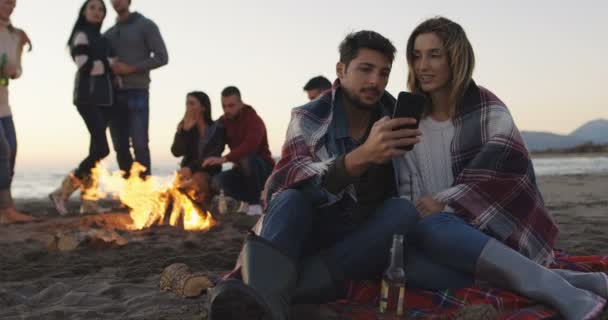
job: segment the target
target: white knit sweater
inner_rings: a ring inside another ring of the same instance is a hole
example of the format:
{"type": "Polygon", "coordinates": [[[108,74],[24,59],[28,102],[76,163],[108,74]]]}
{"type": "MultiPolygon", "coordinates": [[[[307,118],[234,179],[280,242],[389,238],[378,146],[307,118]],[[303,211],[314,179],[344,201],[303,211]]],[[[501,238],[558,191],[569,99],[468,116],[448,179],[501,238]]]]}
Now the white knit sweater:
{"type": "Polygon", "coordinates": [[[451,120],[440,122],[434,120],[430,117],[426,117],[420,121],[421,141],[399,161],[397,167],[399,179],[399,195],[406,197],[414,202],[422,197],[430,196],[437,199],[439,193],[450,188],[454,180],[452,168],[450,147],[454,136],[454,127],[451,120]]]}

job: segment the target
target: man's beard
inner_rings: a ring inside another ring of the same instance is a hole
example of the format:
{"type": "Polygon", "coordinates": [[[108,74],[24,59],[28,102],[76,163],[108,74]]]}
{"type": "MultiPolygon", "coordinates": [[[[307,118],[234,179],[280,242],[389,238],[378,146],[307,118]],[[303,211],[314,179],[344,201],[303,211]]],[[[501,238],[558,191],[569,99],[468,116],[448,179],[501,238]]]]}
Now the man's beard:
{"type": "Polygon", "coordinates": [[[377,101],[372,104],[368,104],[362,101],[348,90],[344,89],[343,91],[345,100],[354,107],[362,111],[370,111],[374,110],[378,102],[379,101],[377,101]]]}
{"type": "Polygon", "coordinates": [[[240,114],[242,110],[240,110],[232,114],[224,114],[224,115],[226,119],[231,120],[236,119],[240,114]]]}

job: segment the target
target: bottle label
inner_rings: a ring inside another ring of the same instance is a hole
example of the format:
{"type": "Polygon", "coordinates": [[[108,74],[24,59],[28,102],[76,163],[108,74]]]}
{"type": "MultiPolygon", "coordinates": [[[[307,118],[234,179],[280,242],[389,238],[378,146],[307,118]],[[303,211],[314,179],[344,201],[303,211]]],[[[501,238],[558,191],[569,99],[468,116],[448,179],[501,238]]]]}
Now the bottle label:
{"type": "Polygon", "coordinates": [[[404,305],[403,307],[405,295],[405,287],[400,287],[399,290],[397,305],[397,309],[396,314],[399,316],[403,315],[404,311],[404,305]]]}
{"type": "Polygon", "coordinates": [[[8,61],[7,54],[5,53],[3,53],[0,59],[0,86],[8,86],[9,82],[9,77],[5,75],[4,74],[4,69],[8,61]]]}
{"type": "Polygon", "coordinates": [[[388,282],[386,280],[382,280],[381,285],[381,291],[379,309],[379,313],[401,316],[404,314],[405,287],[401,285],[392,285],[388,282]]]}
{"type": "Polygon", "coordinates": [[[379,309],[380,313],[385,313],[387,312],[388,300],[388,285],[386,281],[382,280],[381,285],[380,308],[379,306],[379,309]]]}

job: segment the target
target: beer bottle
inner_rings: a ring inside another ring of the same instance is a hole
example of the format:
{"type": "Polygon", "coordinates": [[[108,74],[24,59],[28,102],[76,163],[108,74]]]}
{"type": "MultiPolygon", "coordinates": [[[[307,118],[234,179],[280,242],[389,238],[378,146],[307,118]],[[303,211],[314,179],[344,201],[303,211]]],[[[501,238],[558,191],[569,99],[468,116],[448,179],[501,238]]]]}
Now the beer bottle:
{"type": "Polygon", "coordinates": [[[9,82],[9,78],[8,76],[4,74],[4,69],[6,65],[8,62],[8,58],[6,53],[3,53],[0,59],[0,86],[8,86],[9,82]]]}
{"type": "Polygon", "coordinates": [[[403,235],[394,235],[391,251],[390,265],[383,275],[381,285],[380,312],[389,316],[403,317],[404,313],[404,302],[406,286],[406,279],[404,267],[403,240],[403,235]]]}
{"type": "Polygon", "coordinates": [[[221,192],[220,193],[218,199],[218,210],[221,215],[223,215],[227,213],[228,209],[228,202],[227,198],[223,189],[219,191],[221,192]]]}

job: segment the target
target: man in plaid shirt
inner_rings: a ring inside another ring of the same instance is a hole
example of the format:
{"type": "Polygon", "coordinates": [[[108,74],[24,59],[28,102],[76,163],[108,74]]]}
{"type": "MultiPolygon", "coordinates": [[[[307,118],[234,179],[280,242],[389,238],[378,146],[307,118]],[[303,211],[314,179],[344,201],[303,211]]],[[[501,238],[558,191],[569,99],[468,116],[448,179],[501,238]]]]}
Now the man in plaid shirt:
{"type": "Polygon", "coordinates": [[[417,144],[419,132],[414,129],[397,129],[405,125],[415,123],[415,119],[390,119],[394,105],[394,98],[385,92],[394,58],[395,48],[388,39],[373,31],[361,31],[347,35],[340,47],[340,60],[336,67],[338,78],[332,90],[306,105],[294,109],[281,159],[266,185],[267,212],[259,236],[252,234],[246,239],[241,256],[241,280],[228,280],[221,283],[211,291],[210,319],[238,319],[251,318],[253,314],[267,314],[272,319],[288,319],[291,296],[302,302],[325,301],[342,295],[344,280],[377,278],[387,266],[392,234],[404,234],[418,222],[418,215],[409,200],[397,198],[397,184],[392,160],[406,153],[398,147],[417,144]]]}

